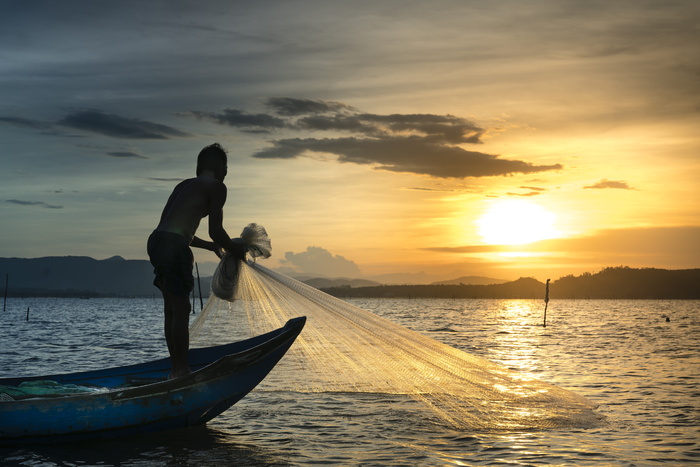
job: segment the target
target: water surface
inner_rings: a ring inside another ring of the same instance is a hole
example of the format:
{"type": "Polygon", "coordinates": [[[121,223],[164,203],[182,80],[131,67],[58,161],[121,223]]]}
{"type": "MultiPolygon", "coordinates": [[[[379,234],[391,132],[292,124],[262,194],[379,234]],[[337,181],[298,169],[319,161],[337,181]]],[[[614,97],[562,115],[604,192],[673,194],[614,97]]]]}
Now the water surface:
{"type": "MultiPolygon", "coordinates": [[[[653,301],[565,300],[549,302],[546,328],[542,326],[542,302],[525,300],[464,300],[354,299],[351,303],[455,347],[581,394],[595,403],[607,422],[598,428],[526,432],[472,433],[455,431],[445,426],[417,403],[398,395],[355,393],[304,394],[279,388],[258,389],[205,427],[146,436],[78,445],[0,448],[0,462],[4,465],[261,465],[551,465],[682,465],[700,462],[700,301],[653,301]]],[[[165,356],[160,299],[8,299],[8,309],[0,318],[0,376],[15,376],[86,370],[133,363],[165,356]]]]}

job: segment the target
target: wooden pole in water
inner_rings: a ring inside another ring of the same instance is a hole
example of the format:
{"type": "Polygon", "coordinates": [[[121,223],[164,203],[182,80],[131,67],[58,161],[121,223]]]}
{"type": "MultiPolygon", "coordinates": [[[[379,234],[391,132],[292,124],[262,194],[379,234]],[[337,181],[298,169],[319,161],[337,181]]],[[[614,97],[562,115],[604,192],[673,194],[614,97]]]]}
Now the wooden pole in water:
{"type": "Polygon", "coordinates": [[[3,310],[5,313],[6,309],[6,306],[8,291],[9,273],[6,273],[6,281],[5,286],[4,299],[3,310]]]}
{"type": "Polygon", "coordinates": [[[549,300],[549,287],[550,279],[547,279],[546,283],[545,298],[544,297],[545,305],[544,312],[543,327],[546,327],[546,316],[547,308],[549,300]]]}
{"type": "Polygon", "coordinates": [[[29,309],[30,309],[28,306],[26,313],[26,321],[29,321],[29,309]]]}
{"type": "Polygon", "coordinates": [[[202,292],[200,278],[198,267],[197,263],[195,261],[195,265],[197,274],[197,279],[199,291],[200,307],[200,311],[204,310],[203,309],[203,305],[202,292]]]}

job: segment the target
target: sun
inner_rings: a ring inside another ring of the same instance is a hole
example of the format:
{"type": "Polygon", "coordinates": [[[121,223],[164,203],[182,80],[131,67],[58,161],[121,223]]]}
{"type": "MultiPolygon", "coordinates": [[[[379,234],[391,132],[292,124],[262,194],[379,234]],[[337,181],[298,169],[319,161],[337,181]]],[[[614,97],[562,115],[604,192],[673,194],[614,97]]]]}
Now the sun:
{"type": "Polygon", "coordinates": [[[560,233],[555,227],[556,215],[537,204],[531,202],[518,200],[495,201],[476,222],[479,234],[485,243],[496,245],[516,245],[525,244],[541,240],[559,237],[560,233]]]}

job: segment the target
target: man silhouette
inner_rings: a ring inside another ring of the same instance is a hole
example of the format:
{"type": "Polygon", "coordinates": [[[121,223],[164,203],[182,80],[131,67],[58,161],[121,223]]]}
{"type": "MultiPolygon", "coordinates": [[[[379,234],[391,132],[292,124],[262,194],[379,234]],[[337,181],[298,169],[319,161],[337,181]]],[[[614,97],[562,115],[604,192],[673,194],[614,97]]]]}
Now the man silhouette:
{"type": "Polygon", "coordinates": [[[227,153],[219,144],[215,143],[202,149],[197,158],[196,178],[185,179],[175,187],[164,208],[158,225],[148,239],[147,249],[155,274],[154,285],[160,289],[164,300],[165,336],[172,363],[171,379],[191,373],[188,362],[190,301],[189,296],[194,287],[193,270],[194,259],[190,246],[210,250],[222,258],[222,249],[234,253],[240,260],[245,258],[244,247],[232,241],[223,226],[223,207],[226,201],[227,189],[223,181],[227,174],[227,153]],[[202,218],[209,216],[208,229],[209,235],[213,241],[207,241],[194,236],[202,218]]]}

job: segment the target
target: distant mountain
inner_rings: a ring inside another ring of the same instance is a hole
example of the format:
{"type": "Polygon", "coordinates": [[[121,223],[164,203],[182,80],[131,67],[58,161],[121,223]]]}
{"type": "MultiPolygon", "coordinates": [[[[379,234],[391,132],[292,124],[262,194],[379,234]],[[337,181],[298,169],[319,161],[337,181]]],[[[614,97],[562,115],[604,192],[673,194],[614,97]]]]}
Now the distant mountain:
{"type": "Polygon", "coordinates": [[[563,277],[553,282],[550,287],[550,296],[554,298],[585,298],[620,299],[700,299],[700,269],[672,270],[649,268],[638,269],[626,267],[603,268],[599,273],[593,274],[587,273],[577,277],[572,275],[563,277]]]}
{"type": "Polygon", "coordinates": [[[334,279],[322,278],[311,278],[300,280],[306,284],[319,289],[331,287],[365,287],[382,285],[380,283],[373,281],[361,279],[356,279],[338,278],[334,279]]]}
{"type": "Polygon", "coordinates": [[[496,279],[486,277],[478,276],[463,276],[458,278],[450,280],[435,282],[430,285],[480,285],[501,284],[509,281],[506,280],[496,279]]]}
{"type": "MultiPolygon", "coordinates": [[[[145,260],[128,260],[118,256],[102,260],[87,257],[68,256],[27,259],[17,258],[0,258],[0,288],[8,275],[8,296],[151,296],[160,292],[152,285],[153,273],[151,263],[145,260]]],[[[566,276],[550,283],[550,299],[582,299],[593,298],[616,299],[700,299],[700,269],[672,270],[645,268],[614,267],[605,269],[595,274],[586,273],[580,276],[566,276]]],[[[303,278],[303,282],[339,297],[512,298],[544,298],[545,284],[531,278],[523,278],[510,282],[471,276],[464,276],[454,280],[425,285],[383,285],[379,282],[359,279],[303,278]],[[488,284],[473,284],[477,280],[492,283],[488,284]]],[[[211,277],[200,277],[202,296],[209,296],[211,277]]],[[[195,282],[195,292],[199,295],[199,287],[195,282]]]]}
{"type": "Polygon", "coordinates": [[[113,256],[102,261],[126,261],[123,257],[116,255],[117,256],[113,256]]]}
{"type": "Polygon", "coordinates": [[[90,296],[109,295],[148,296],[159,292],[152,284],[153,278],[153,268],[148,260],[126,260],[118,256],[103,260],[98,260],[88,257],[68,256],[66,257],[48,257],[28,259],[18,258],[0,258],[0,277],[3,281],[8,274],[8,295],[86,295],[90,296]]]}
{"type": "MultiPolygon", "coordinates": [[[[626,267],[607,268],[596,274],[584,274],[578,277],[566,276],[550,284],[550,299],[700,299],[700,269],[679,270],[647,269],[634,269],[626,267]]],[[[522,278],[515,281],[488,285],[445,284],[388,286],[347,288],[324,288],[325,292],[338,297],[349,298],[353,297],[402,298],[472,298],[543,299],[545,294],[545,284],[532,278],[522,278]]]]}
{"type": "Polygon", "coordinates": [[[368,279],[382,284],[405,284],[412,285],[429,284],[442,279],[445,277],[454,277],[449,275],[443,276],[438,276],[426,274],[425,272],[421,272],[417,273],[398,273],[369,276],[368,279]]]}
{"type": "Polygon", "coordinates": [[[523,298],[538,298],[544,296],[544,284],[532,278],[522,278],[515,281],[500,284],[480,285],[446,285],[442,284],[432,285],[385,285],[374,287],[344,288],[324,288],[323,291],[334,296],[344,298],[356,298],[360,297],[369,298],[508,298],[512,299],[523,298]]]}

